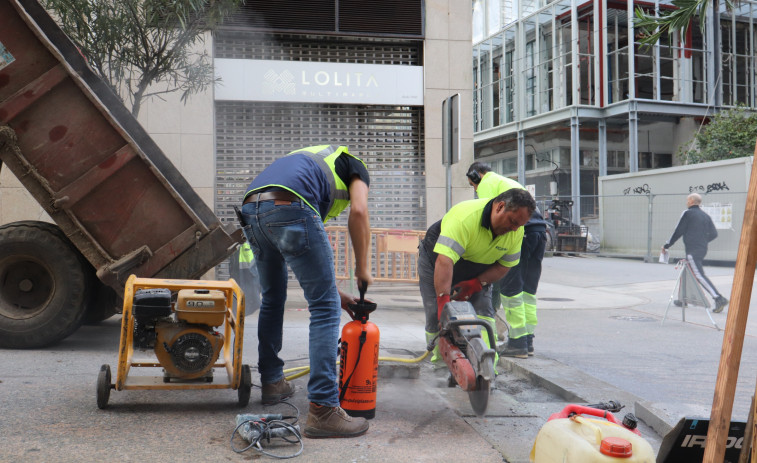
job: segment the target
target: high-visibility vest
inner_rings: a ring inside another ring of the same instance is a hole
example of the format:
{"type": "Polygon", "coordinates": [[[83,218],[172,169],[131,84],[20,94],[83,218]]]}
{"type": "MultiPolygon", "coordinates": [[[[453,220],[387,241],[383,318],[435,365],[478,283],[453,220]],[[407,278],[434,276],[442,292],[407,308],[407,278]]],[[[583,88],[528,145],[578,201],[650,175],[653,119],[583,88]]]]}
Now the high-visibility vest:
{"type": "Polygon", "coordinates": [[[239,258],[240,268],[243,268],[242,264],[247,264],[243,267],[249,267],[254,261],[254,255],[249,243],[245,242],[240,246],[239,253],[239,258]]]}
{"type": "MultiPolygon", "coordinates": [[[[319,145],[299,149],[291,152],[286,156],[274,162],[261,176],[270,174],[272,182],[257,185],[246,192],[245,198],[257,190],[270,187],[278,187],[289,191],[298,196],[306,204],[318,213],[324,223],[330,219],[337,216],[350,204],[349,191],[347,184],[336,174],[335,161],[342,154],[348,155],[359,161],[365,166],[364,162],[348,152],[348,147],[336,145],[319,145]],[[312,160],[321,170],[324,177],[319,178],[315,172],[308,176],[308,166],[303,166],[304,160],[297,164],[297,156],[312,160]],[[318,198],[317,195],[323,195],[325,189],[318,190],[317,185],[324,183],[320,178],[324,178],[328,185],[328,198],[318,198]],[[289,176],[286,181],[278,180],[279,177],[297,172],[297,177],[289,176]],[[288,158],[296,164],[289,163],[278,165],[277,163],[288,158]],[[322,204],[310,204],[313,199],[327,203],[324,208],[322,204]],[[325,210],[325,217],[321,212],[325,210]],[[310,195],[303,193],[307,191],[310,195]]],[[[253,181],[252,185],[260,182],[253,181]]]]}

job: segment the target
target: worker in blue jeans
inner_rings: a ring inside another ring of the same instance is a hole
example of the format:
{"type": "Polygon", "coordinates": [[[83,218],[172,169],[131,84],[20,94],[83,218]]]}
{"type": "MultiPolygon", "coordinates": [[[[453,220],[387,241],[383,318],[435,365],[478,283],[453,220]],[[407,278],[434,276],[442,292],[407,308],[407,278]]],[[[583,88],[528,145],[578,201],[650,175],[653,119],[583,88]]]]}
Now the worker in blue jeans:
{"type": "Polygon", "coordinates": [[[287,295],[288,265],[293,272],[304,292],[310,314],[309,344],[310,374],[308,385],[309,413],[302,433],[309,438],[352,437],[364,434],[369,426],[364,417],[351,417],[340,407],[336,368],[341,309],[357,301],[355,297],[342,293],[336,286],[333,252],[323,223],[336,216],[349,206],[348,228],[355,255],[355,273],[359,286],[367,287],[372,281],[368,260],[370,245],[370,230],[367,201],[369,176],[365,163],[350,154],[346,146],[322,145],[297,150],[275,161],[256,177],[249,186],[243,203],[242,214],[246,234],[255,255],[262,291],[262,298],[258,326],[258,364],[262,384],[262,402],[268,405],[292,396],[295,388],[284,378],[283,369],[284,362],[278,355],[282,347],[284,310],[287,295]]]}

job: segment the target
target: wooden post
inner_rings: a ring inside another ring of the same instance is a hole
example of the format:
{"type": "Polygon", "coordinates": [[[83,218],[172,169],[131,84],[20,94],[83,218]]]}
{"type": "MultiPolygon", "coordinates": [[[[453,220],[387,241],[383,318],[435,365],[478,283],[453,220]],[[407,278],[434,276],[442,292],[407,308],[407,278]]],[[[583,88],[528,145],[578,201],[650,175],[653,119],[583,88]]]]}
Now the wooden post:
{"type": "Polygon", "coordinates": [[[751,454],[754,424],[755,402],[755,397],[753,394],[750,409],[747,424],[745,430],[740,453],[738,463],[749,463],[751,454]]]}
{"type": "MultiPolygon", "coordinates": [[[[737,258],[733,284],[725,329],[705,450],[703,463],[722,463],[724,459],[742,351],[748,312],[757,261],[757,162],[753,161],[737,258]]],[[[757,161],[757,144],[754,155],[757,161]]]]}

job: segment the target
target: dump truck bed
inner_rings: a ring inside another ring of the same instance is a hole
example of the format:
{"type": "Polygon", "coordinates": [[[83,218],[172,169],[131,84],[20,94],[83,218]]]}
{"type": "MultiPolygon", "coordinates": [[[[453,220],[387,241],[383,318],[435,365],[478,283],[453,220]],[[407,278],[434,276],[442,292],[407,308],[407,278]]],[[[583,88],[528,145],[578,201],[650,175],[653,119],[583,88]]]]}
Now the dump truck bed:
{"type": "Polygon", "coordinates": [[[241,238],[241,233],[225,228],[112,91],[88,66],[78,50],[37,2],[28,0],[0,0],[0,159],[15,175],[92,265],[103,282],[120,292],[128,276],[197,279],[229,255],[241,238]]]}

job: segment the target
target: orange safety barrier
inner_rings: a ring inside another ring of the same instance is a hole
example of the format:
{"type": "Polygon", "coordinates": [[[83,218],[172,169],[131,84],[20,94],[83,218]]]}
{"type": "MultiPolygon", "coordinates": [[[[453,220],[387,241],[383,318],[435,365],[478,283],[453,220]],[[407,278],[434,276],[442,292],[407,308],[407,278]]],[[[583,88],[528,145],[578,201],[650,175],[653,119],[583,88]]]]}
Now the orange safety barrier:
{"type": "MultiPolygon", "coordinates": [[[[420,241],[425,235],[425,231],[388,229],[381,229],[377,228],[371,230],[371,252],[369,256],[371,268],[374,276],[374,280],[378,282],[397,282],[418,283],[417,262],[418,246],[420,241]]],[[[336,280],[350,280],[354,278],[354,255],[347,228],[343,226],[332,226],[326,228],[334,254],[336,280]]]]}

